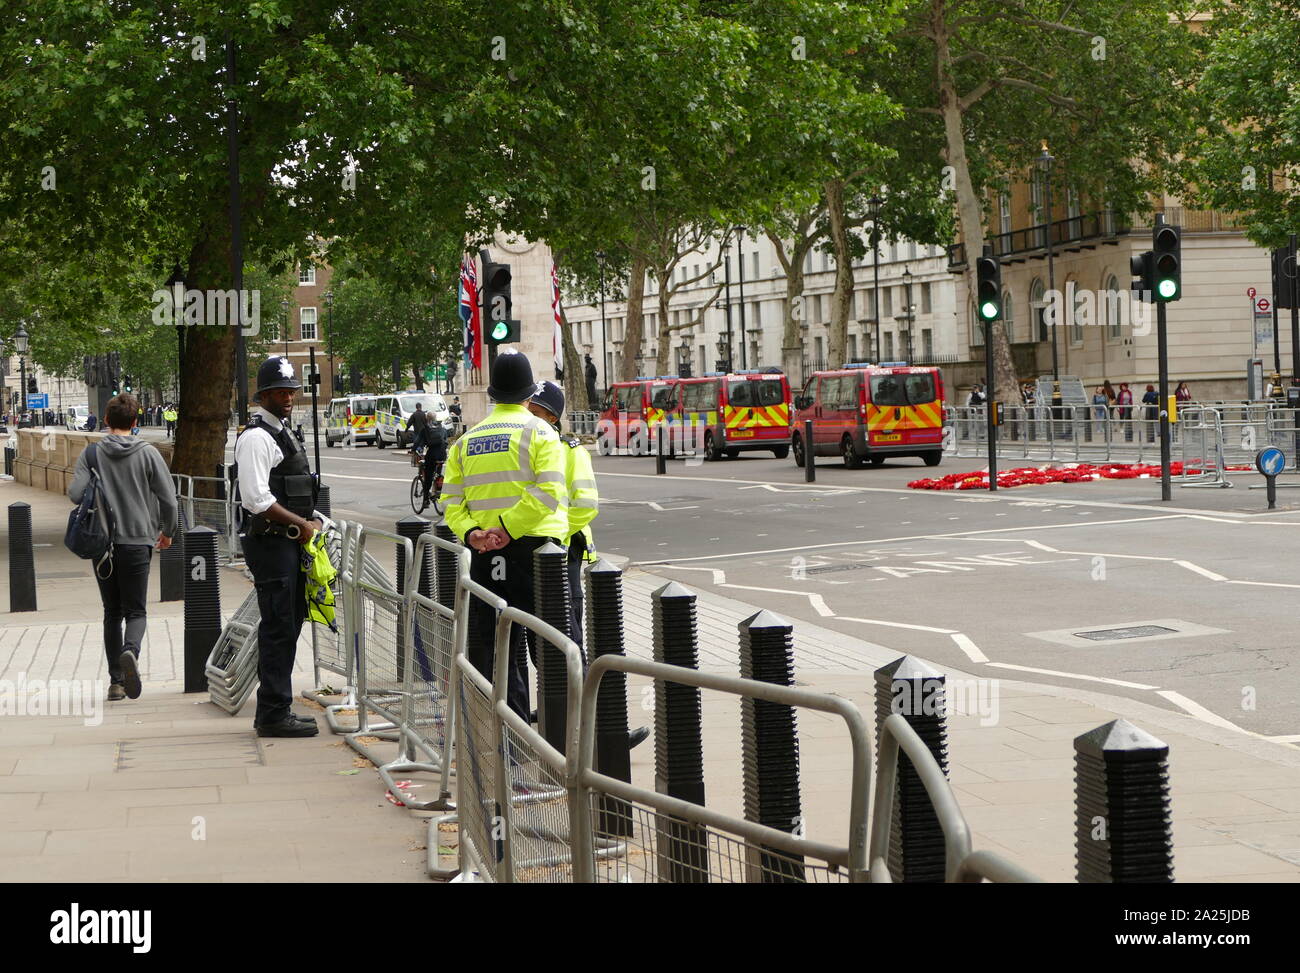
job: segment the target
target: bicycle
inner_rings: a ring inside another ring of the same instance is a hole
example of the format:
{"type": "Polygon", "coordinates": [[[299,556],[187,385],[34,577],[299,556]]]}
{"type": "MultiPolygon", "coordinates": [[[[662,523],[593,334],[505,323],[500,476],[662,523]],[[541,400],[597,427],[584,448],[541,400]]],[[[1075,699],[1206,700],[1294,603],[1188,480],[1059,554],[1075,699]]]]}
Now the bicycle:
{"type": "Polygon", "coordinates": [[[435,465],[432,487],[432,496],[426,505],[424,489],[422,464],[423,460],[424,448],[413,448],[409,451],[410,461],[416,472],[411,484],[410,500],[413,511],[419,516],[428,506],[432,506],[435,513],[441,515],[443,511],[441,495],[443,485],[442,462],[435,465]]]}

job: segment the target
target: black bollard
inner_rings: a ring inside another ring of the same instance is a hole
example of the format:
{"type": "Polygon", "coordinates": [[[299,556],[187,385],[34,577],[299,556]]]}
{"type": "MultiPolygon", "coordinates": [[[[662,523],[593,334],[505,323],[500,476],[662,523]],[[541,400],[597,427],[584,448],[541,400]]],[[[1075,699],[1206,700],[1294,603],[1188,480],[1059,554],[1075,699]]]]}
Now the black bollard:
{"type": "Polygon", "coordinates": [[[205,665],[220,635],[222,629],[216,532],[206,526],[185,531],[184,634],[184,693],[203,692],[208,688],[205,665]]]}
{"type": "MultiPolygon", "coordinates": [[[[595,757],[597,773],[631,783],[626,674],[620,671],[611,671],[604,676],[597,691],[595,757]]],[[[586,641],[593,659],[605,655],[624,655],[623,608],[621,582],[622,570],[601,558],[588,569],[586,583],[586,641]]],[[[602,796],[598,810],[595,831],[604,836],[628,837],[634,833],[630,805],[621,799],[602,796]]]]}
{"type": "MultiPolygon", "coordinates": [[[[749,697],[742,698],[742,739],[744,812],[746,820],[791,833],[802,830],[797,728],[795,708],[749,697]]],[[[769,611],[762,610],[739,623],[740,675],[744,678],[785,686],[794,686],[793,626],[769,611]]],[[[803,856],[794,859],[782,852],[766,853],[760,848],[750,846],[746,851],[749,881],[763,883],[804,882],[803,856]]]]}
{"type": "Polygon", "coordinates": [[[184,538],[188,525],[183,504],[178,504],[177,529],[170,546],[159,554],[159,569],[160,601],[166,602],[184,599],[185,579],[185,545],[184,538]]]}
{"type": "Polygon", "coordinates": [[[656,427],[656,475],[662,475],[666,473],[666,462],[664,450],[664,426],[662,423],[656,427]]]}
{"type": "MultiPolygon", "coordinates": [[[[699,688],[656,679],[654,687],[655,711],[655,783],[657,792],[700,805],[706,804],[702,762],[701,697],[699,688]]],[[[676,582],[670,582],[652,594],[654,658],[657,662],[698,670],[697,596],[676,582]]],[[[674,883],[708,883],[708,839],[704,828],[661,813],[656,816],[658,881],[674,883]]]]}
{"type": "Polygon", "coordinates": [[[215,475],[218,482],[216,489],[216,495],[215,499],[223,500],[227,499],[226,476],[226,468],[224,463],[219,462],[216,464],[215,475]]]}
{"type": "MultiPolygon", "coordinates": [[[[900,748],[891,826],[888,865],[895,882],[914,883],[943,882],[945,878],[945,845],[942,830],[929,797],[910,759],[900,748]]],[[[948,771],[947,756],[945,677],[927,664],[911,656],[904,656],[875,671],[876,684],[877,740],[880,727],[889,716],[900,713],[926,745],[946,776],[948,771]]]]}
{"type": "Polygon", "coordinates": [[[813,432],[813,420],[805,420],[804,425],[805,478],[805,482],[815,482],[815,462],[813,432]]]}
{"type": "MultiPolygon", "coordinates": [[[[430,532],[431,526],[424,518],[410,515],[396,522],[395,528],[398,535],[410,539],[413,549],[419,536],[430,532]]],[[[432,549],[425,547],[423,563],[417,566],[417,592],[426,597],[431,597],[433,573],[432,549]]],[[[406,670],[405,635],[405,612],[398,615],[397,633],[396,676],[399,685],[403,682],[406,670]]],[[[407,583],[404,553],[402,547],[396,546],[396,583],[398,592],[405,595],[407,583]]],[[[418,662],[427,679],[430,674],[427,660],[422,644],[417,647],[418,662]]]]}
{"type": "MultiPolygon", "coordinates": [[[[548,641],[529,633],[529,637],[538,640],[536,659],[538,671],[538,731],[546,741],[561,752],[567,752],[566,735],[567,665],[563,653],[548,641]]],[[[554,543],[548,543],[534,551],[534,603],[536,616],[565,634],[570,636],[572,619],[567,567],[567,550],[554,543]]]]}
{"type": "Polygon", "coordinates": [[[4,474],[9,477],[13,477],[13,469],[16,452],[14,448],[6,445],[4,448],[4,474]]]}
{"type": "Polygon", "coordinates": [[[1173,851],[1168,769],[1168,745],[1121,718],[1075,737],[1077,882],[1084,883],[1168,883],[1173,881],[1173,851]]]}
{"type": "Polygon", "coordinates": [[[8,506],[10,590],[10,612],[37,611],[36,577],[34,559],[31,508],[26,502],[18,501],[8,506]]]}
{"type": "Polygon", "coordinates": [[[325,516],[332,518],[330,491],[330,486],[322,484],[318,488],[317,497],[315,505],[316,509],[325,516]]]}
{"type": "MultiPolygon", "coordinates": [[[[434,555],[435,565],[435,586],[437,603],[445,607],[455,609],[455,595],[458,577],[458,559],[454,553],[438,547],[434,555]]],[[[439,523],[434,529],[435,536],[442,540],[454,543],[460,543],[453,530],[444,523],[439,523]]]]}

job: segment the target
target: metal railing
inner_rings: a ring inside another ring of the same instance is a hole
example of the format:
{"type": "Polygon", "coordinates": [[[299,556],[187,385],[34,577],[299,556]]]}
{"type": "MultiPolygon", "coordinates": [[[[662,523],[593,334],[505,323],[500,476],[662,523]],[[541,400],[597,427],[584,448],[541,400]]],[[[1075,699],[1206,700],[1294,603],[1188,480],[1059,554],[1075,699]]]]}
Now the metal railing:
{"type": "Polygon", "coordinates": [[[568,412],[567,422],[570,429],[575,435],[596,435],[600,413],[596,411],[588,411],[584,412],[568,412]]]}

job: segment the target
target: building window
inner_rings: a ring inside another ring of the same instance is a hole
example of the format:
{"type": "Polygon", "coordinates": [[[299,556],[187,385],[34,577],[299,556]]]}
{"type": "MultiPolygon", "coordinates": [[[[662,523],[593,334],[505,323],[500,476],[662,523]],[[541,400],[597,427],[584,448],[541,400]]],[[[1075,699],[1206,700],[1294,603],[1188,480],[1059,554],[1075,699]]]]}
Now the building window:
{"type": "Polygon", "coordinates": [[[1031,312],[1031,321],[1037,321],[1037,341],[1049,341],[1048,327],[1046,321],[1045,294],[1045,285],[1041,279],[1035,279],[1030,286],[1029,297],[1031,312]]]}
{"type": "Polygon", "coordinates": [[[921,293],[921,313],[932,313],[931,296],[931,283],[925,282],[920,285],[921,293]]]}
{"type": "Polygon", "coordinates": [[[888,331],[883,334],[884,355],[883,359],[887,361],[894,361],[894,338],[893,333],[888,331]]]}
{"type": "Polygon", "coordinates": [[[313,307],[304,307],[300,309],[300,336],[302,340],[312,341],[317,340],[317,308],[313,307]]]}
{"type": "Polygon", "coordinates": [[[982,346],[984,343],[984,331],[983,324],[978,318],[975,312],[975,305],[973,301],[969,306],[969,317],[971,325],[971,346],[982,346]]]}
{"type": "Polygon", "coordinates": [[[881,292],[881,318],[893,317],[892,298],[892,288],[886,287],[881,292]]]}
{"type": "Polygon", "coordinates": [[[1072,345],[1082,345],[1084,340],[1084,315],[1086,306],[1084,296],[1075,281],[1075,286],[1072,290],[1067,282],[1067,292],[1072,292],[1072,306],[1070,310],[1071,325],[1070,330],[1070,341],[1072,345]]]}
{"type": "Polygon", "coordinates": [[[1121,336],[1122,314],[1121,316],[1122,295],[1119,289],[1119,280],[1112,274],[1107,280],[1102,296],[1103,312],[1106,323],[1108,338],[1112,340],[1118,340],[1121,336]]]}
{"type": "Polygon", "coordinates": [[[856,335],[850,333],[847,338],[847,361],[857,361],[857,356],[856,335]]]}
{"type": "Polygon", "coordinates": [[[759,279],[760,273],[759,252],[755,251],[752,255],[752,271],[753,279],[759,279]]]}
{"type": "Polygon", "coordinates": [[[1081,206],[1080,197],[1077,189],[1071,188],[1067,190],[1066,198],[1067,206],[1067,217],[1071,219],[1077,219],[1081,214],[1081,206]]]}
{"type": "Polygon", "coordinates": [[[1009,291],[1004,291],[1002,297],[1003,304],[1002,313],[1002,320],[1008,342],[1014,341],[1014,324],[1012,300],[1011,295],[1009,291]]]}
{"type": "Polygon", "coordinates": [[[820,366],[824,361],[824,351],[823,338],[819,336],[814,338],[814,352],[816,361],[820,366]]]}
{"type": "Polygon", "coordinates": [[[933,334],[931,329],[923,329],[921,333],[922,335],[922,360],[926,362],[932,361],[934,356],[933,347],[933,334]]]}
{"type": "Polygon", "coordinates": [[[917,246],[915,242],[909,242],[908,246],[909,260],[915,261],[917,258],[917,246]]]}
{"type": "Polygon", "coordinates": [[[804,273],[812,273],[813,255],[811,247],[806,253],[804,264],[804,273]]]}
{"type": "Polygon", "coordinates": [[[746,327],[753,329],[757,329],[761,328],[761,306],[759,302],[754,302],[750,307],[750,317],[746,327]]]}
{"type": "Polygon", "coordinates": [[[827,251],[823,251],[822,256],[822,270],[827,271],[831,269],[831,254],[827,251]]]}
{"type": "Polygon", "coordinates": [[[999,194],[999,213],[1001,233],[1005,234],[1011,232],[1011,209],[1009,193],[1004,193],[999,194]]]}
{"type": "Polygon", "coordinates": [[[299,269],[299,286],[314,286],[316,283],[316,268],[311,265],[302,265],[299,269]]]}

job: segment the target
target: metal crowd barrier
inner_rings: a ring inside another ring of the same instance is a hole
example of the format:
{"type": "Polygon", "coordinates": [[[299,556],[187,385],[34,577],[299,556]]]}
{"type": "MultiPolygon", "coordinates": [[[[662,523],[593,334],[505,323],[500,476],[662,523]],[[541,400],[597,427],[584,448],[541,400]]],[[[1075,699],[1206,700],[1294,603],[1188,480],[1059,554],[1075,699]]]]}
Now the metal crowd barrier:
{"type": "Polygon", "coordinates": [[[247,595],[244,601],[225,625],[205,665],[210,701],[233,716],[239,712],[257,684],[259,607],[256,588],[247,595]]]}
{"type": "Polygon", "coordinates": [[[600,413],[592,411],[584,412],[570,412],[567,417],[570,430],[576,435],[596,435],[600,413]]]}
{"type": "Polygon", "coordinates": [[[584,680],[582,652],[574,641],[543,620],[513,608],[469,577],[469,552],[449,538],[422,534],[414,539],[349,523],[340,533],[342,638],[354,646],[358,728],[345,739],[375,764],[390,792],[399,794],[394,775],[420,771],[440,775],[438,797],[420,802],[401,792],[402,803],[413,811],[453,810],[428,820],[427,869],[431,877],[498,882],[814,882],[890,880],[881,853],[888,848],[900,746],[917,767],[944,831],[947,848],[945,873],[949,881],[1032,881],[1034,877],[989,852],[971,852],[969,831],[943,772],[902,716],[885,721],[874,827],[870,832],[871,750],[867,723],[857,707],[838,697],[769,682],[726,676],[607,652],[595,658],[584,680]],[[844,844],[831,844],[734,816],[605,775],[596,769],[600,683],[614,673],[639,674],[666,683],[712,690],[751,700],[836,714],[848,726],[853,762],[849,830],[844,844]],[[507,704],[511,630],[516,624],[550,646],[549,658],[564,659],[564,731],[561,749],[507,704]],[[494,617],[494,669],[491,680],[469,660],[476,605],[486,605],[494,617]],[[392,542],[403,568],[404,593],[365,551],[369,537],[392,542]],[[357,739],[374,735],[398,743],[397,759],[382,763],[357,739]],[[456,825],[456,868],[439,868],[443,829],[456,825]],[[436,597],[421,594],[418,573],[432,547],[435,558],[436,597]],[[372,723],[370,713],[388,722],[372,723]]]}
{"type": "Polygon", "coordinates": [[[806,882],[867,881],[867,827],[871,779],[869,730],[859,708],[838,696],[615,655],[602,655],[592,663],[583,687],[576,783],[584,868],[595,882],[663,882],[684,877],[693,882],[789,882],[793,875],[806,882]],[[600,680],[609,671],[637,674],[659,680],[797,708],[817,710],[841,717],[848,728],[853,760],[848,840],[843,846],[819,842],[617,780],[595,771],[596,705],[600,680]],[[598,857],[599,821],[603,815],[622,819],[626,854],[598,857]]]}

